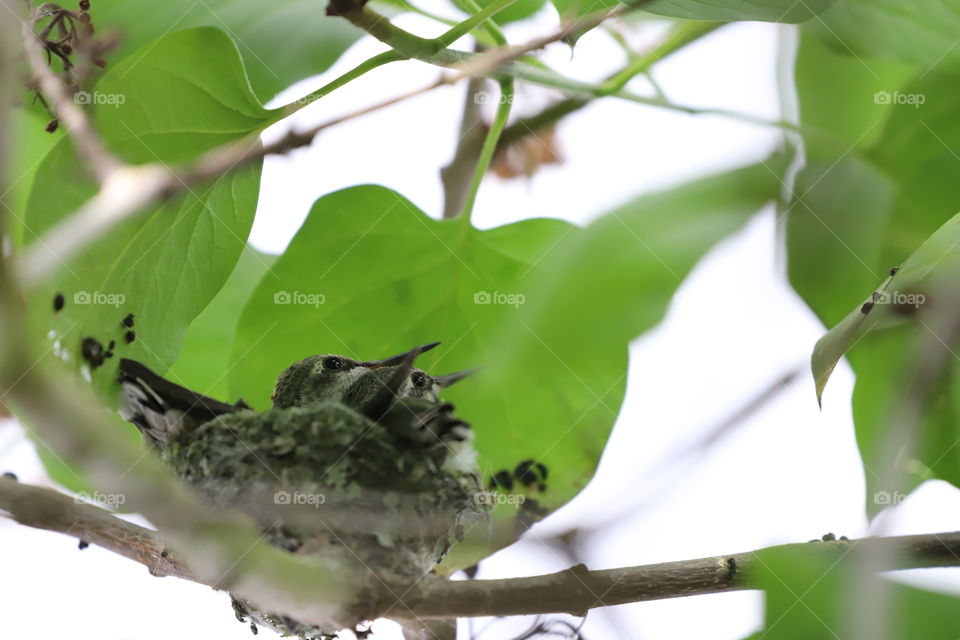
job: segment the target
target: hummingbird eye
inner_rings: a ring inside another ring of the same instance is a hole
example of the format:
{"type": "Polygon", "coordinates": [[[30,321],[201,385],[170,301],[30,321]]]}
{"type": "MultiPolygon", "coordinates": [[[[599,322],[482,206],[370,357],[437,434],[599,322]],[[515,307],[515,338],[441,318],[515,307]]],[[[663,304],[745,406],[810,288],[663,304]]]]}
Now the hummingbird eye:
{"type": "Polygon", "coordinates": [[[344,363],[343,363],[342,359],[334,356],[326,357],[322,362],[324,369],[337,370],[342,368],[344,363]]]}
{"type": "Polygon", "coordinates": [[[412,374],[411,379],[412,383],[417,387],[421,388],[425,386],[427,381],[426,376],[423,372],[416,371],[412,374]]]}

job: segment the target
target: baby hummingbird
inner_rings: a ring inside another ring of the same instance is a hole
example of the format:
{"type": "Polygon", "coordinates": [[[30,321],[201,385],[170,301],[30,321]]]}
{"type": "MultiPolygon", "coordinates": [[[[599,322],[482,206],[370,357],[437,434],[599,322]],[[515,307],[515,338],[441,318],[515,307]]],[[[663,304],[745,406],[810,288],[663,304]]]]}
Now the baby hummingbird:
{"type": "MultiPolygon", "coordinates": [[[[216,508],[241,510],[258,520],[268,542],[297,554],[322,555],[333,565],[354,572],[372,571],[381,576],[416,579],[434,568],[454,542],[462,538],[464,523],[485,518],[489,507],[476,497],[481,491],[470,426],[455,415],[453,406],[440,400],[442,390],[469,375],[469,371],[435,377],[412,365],[419,354],[438,345],[431,343],[382,360],[362,361],[335,354],[310,356],[289,366],[279,376],[272,395],[273,409],[258,413],[241,400],[229,405],[167,381],[136,361],[120,360],[121,415],[140,429],[146,443],[159,449],[162,460],[176,475],[199,491],[216,508]]],[[[327,626],[306,625],[286,617],[259,610],[256,604],[233,598],[237,615],[301,638],[322,637],[358,623],[347,610],[327,626]]]]}

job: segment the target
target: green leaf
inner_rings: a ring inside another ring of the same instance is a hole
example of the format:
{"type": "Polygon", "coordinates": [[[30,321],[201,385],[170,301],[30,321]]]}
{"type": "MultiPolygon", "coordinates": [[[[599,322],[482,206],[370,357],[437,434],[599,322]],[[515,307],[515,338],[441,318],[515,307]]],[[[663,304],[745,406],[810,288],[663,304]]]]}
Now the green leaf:
{"type": "Polygon", "coordinates": [[[850,548],[842,543],[810,543],[770,548],[757,552],[752,578],[766,593],[765,627],[762,637],[768,640],[818,640],[850,637],[852,628],[863,628],[865,621],[857,616],[871,616],[871,623],[883,629],[888,640],[911,640],[915,638],[934,640],[956,640],[956,630],[960,624],[960,602],[956,597],[905,586],[873,576],[856,579],[856,571],[862,568],[846,556],[850,548]],[[883,590],[885,607],[871,609],[856,605],[859,600],[867,599],[874,590],[883,590]]]}
{"type": "Polygon", "coordinates": [[[30,240],[37,238],[33,230],[24,228],[26,212],[26,201],[41,161],[44,156],[64,134],[61,129],[51,134],[44,130],[49,120],[25,109],[12,109],[9,133],[11,140],[9,193],[3,198],[3,203],[6,207],[8,232],[13,243],[17,246],[22,245],[24,235],[30,240]]]}
{"type": "Polygon", "coordinates": [[[920,67],[922,72],[960,70],[960,50],[956,46],[956,35],[960,27],[960,0],[940,0],[936,2],[925,0],[845,0],[835,4],[808,25],[820,37],[837,51],[851,55],[900,60],[920,67]]]}
{"type": "MultiPolygon", "coordinates": [[[[116,227],[108,235],[63,266],[54,278],[28,295],[30,328],[48,357],[52,355],[78,369],[113,400],[116,364],[120,356],[138,359],[163,372],[173,363],[190,322],[201,312],[227,279],[247,241],[258,198],[260,167],[255,163],[208,184],[199,185],[116,227]],[[115,341],[114,357],[95,370],[82,356],[82,341],[89,336],[106,348],[115,341]],[[135,314],[134,341],[128,345],[121,321],[129,313],[135,314]],[[56,314],[51,303],[56,293],[64,294],[67,306],[56,314]]],[[[269,124],[274,114],[260,108],[245,81],[239,55],[229,38],[219,30],[206,28],[172,34],[139,51],[134,68],[119,64],[104,77],[97,89],[104,96],[124,96],[116,105],[101,102],[95,109],[96,122],[107,143],[129,161],[173,162],[192,157],[210,147],[248,135],[269,124]],[[161,80],[161,87],[149,88],[146,76],[161,80]]],[[[26,225],[40,235],[95,193],[97,188],[66,138],[43,159],[28,200],[26,225]]]]}
{"type": "Polygon", "coordinates": [[[803,22],[824,11],[833,4],[835,0],[809,0],[802,2],[796,2],[792,0],[654,0],[643,4],[639,7],[644,11],[669,17],[698,20],[729,21],[737,21],[748,20],[791,23],[803,22]]]}
{"type": "Polygon", "coordinates": [[[800,123],[807,133],[804,137],[805,152],[808,158],[833,160],[851,151],[864,151],[876,142],[883,131],[883,125],[894,106],[883,99],[900,90],[915,72],[912,66],[896,61],[857,58],[844,51],[836,51],[828,47],[812,33],[807,24],[801,30],[794,72],[799,110],[800,123]]]}
{"type": "MultiPolygon", "coordinates": [[[[421,365],[437,374],[479,365],[484,370],[448,393],[459,414],[473,424],[484,477],[532,458],[549,467],[548,489],[528,494],[526,506],[554,510],[574,496],[591,478],[625,393],[627,342],[660,321],[674,291],[701,255],[779,193],[781,162],[731,172],[638,199],[581,229],[556,220],[534,219],[481,232],[457,220],[433,220],[395,192],[372,186],[350,188],[319,199],[293,242],[255,291],[241,317],[230,378],[231,391],[264,408],[276,377],[288,364],[312,354],[332,352],[373,359],[438,339],[446,344],[423,355],[421,365]]],[[[510,536],[495,532],[493,545],[486,540],[486,527],[475,527],[471,534],[482,539],[468,554],[457,555],[451,566],[465,566],[513,540],[514,526],[510,536]]],[[[500,515],[496,522],[507,526],[508,519],[500,515]]]]}
{"type": "Polygon", "coordinates": [[[259,252],[248,245],[241,255],[232,274],[211,302],[191,323],[187,332],[178,358],[166,376],[177,383],[209,396],[225,400],[229,397],[228,374],[234,365],[230,357],[241,312],[255,287],[276,260],[277,256],[259,252]]]}
{"type": "Polygon", "coordinates": [[[960,76],[952,74],[927,73],[919,80],[905,87],[889,99],[902,101],[893,105],[882,136],[870,153],[871,160],[896,182],[898,189],[894,215],[897,227],[889,233],[886,259],[895,263],[910,252],[960,209],[960,193],[956,188],[955,174],[960,170],[960,124],[955,115],[960,107],[956,86],[960,76]]]}
{"type": "MultiPolygon", "coordinates": [[[[312,0],[288,0],[266,3],[255,0],[209,0],[202,2],[187,0],[167,0],[156,2],[132,2],[121,0],[97,0],[90,12],[98,32],[117,31],[121,37],[120,49],[110,54],[110,60],[121,60],[133,54],[131,62],[135,65],[138,57],[144,55],[143,45],[172,31],[202,26],[216,27],[229,33],[242,53],[243,61],[256,95],[261,102],[267,102],[280,91],[297,81],[324,72],[364,33],[345,20],[325,16],[325,3],[312,0]]],[[[203,66],[212,61],[207,58],[196,58],[187,63],[192,66],[203,66]]]]}

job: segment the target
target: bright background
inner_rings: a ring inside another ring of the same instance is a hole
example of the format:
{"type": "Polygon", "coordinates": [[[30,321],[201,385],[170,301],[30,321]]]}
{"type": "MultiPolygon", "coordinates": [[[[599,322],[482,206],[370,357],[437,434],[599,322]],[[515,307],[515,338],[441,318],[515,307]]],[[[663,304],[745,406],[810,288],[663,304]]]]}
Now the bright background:
{"type": "MultiPolygon", "coordinates": [[[[960,493],[942,482],[930,482],[868,529],[864,508],[864,480],[849,409],[853,378],[845,363],[839,366],[818,409],[807,365],[812,345],[825,330],[786,283],[776,213],[768,209],[708,254],[680,289],[664,323],[632,344],[627,399],[595,479],[575,501],[540,524],[522,541],[481,564],[480,578],[530,575],[567,568],[574,560],[543,540],[574,527],[586,529],[576,558],[594,569],[685,559],[812,539],[831,531],[852,537],[873,533],[925,533],[960,529],[960,493]],[[800,374],[709,448],[701,445],[721,424],[785,374],[800,374]]],[[[558,132],[565,164],[546,167],[529,180],[504,181],[491,176],[483,184],[473,217],[478,226],[489,227],[545,215],[583,223],[639,193],[764,158],[780,139],[778,130],[718,116],[693,116],[606,98],[563,120],[558,132]]],[[[65,636],[78,640],[166,640],[172,637],[250,638],[250,630],[234,620],[227,596],[187,582],[150,577],[142,567],[94,546],[80,553],[73,539],[0,520],[0,638],[27,640],[65,636]]],[[[322,133],[310,148],[267,159],[251,244],[265,251],[282,252],[318,196],[351,185],[375,182],[395,189],[435,216],[443,206],[439,169],[449,161],[455,147],[464,89],[462,85],[436,91],[322,133]]],[[[775,70],[790,63],[794,34],[792,27],[747,22],[722,28],[656,66],[655,77],[672,100],[685,105],[722,108],[770,119],[782,117],[775,70]]],[[[746,592],[629,605],[590,612],[582,631],[587,638],[735,640],[761,628],[762,595],[746,592]]],[[[292,126],[304,127],[436,80],[436,68],[409,61],[377,70],[296,114],[292,126]]],[[[544,59],[562,74],[595,81],[624,64],[623,54],[608,35],[596,30],[580,40],[573,58],[565,45],[550,46],[544,59]]],[[[51,484],[21,428],[9,420],[0,427],[0,471],[13,471],[26,483],[51,484]]],[[[366,38],[351,48],[329,72],[293,87],[275,100],[280,105],[307,93],[384,48],[366,38]]],[[[960,570],[928,569],[898,574],[906,581],[960,593],[960,570]]],[[[534,20],[507,32],[517,43],[555,28],[556,16],[546,9],[534,20]]],[[[531,624],[527,619],[494,622],[479,638],[511,638],[531,624]]],[[[557,95],[526,85],[516,108],[533,113],[557,95]]],[[[438,33],[436,25],[415,16],[402,16],[397,24],[429,37],[438,33]]],[[[395,624],[378,622],[376,638],[399,638],[395,624]]],[[[638,43],[652,39],[660,30],[654,24],[638,32],[638,43]]],[[[649,94],[649,83],[640,77],[630,87],[649,94]]],[[[447,14],[439,0],[423,7],[447,14]]],[[[292,123],[281,123],[266,135],[275,136],[292,123]]]]}

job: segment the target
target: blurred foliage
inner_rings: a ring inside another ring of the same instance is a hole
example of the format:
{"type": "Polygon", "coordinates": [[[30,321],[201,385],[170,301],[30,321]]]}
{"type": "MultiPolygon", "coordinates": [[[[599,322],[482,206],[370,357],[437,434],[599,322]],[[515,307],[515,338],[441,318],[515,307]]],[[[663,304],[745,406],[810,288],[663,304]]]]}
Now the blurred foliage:
{"type": "Polygon", "coordinates": [[[813,365],[819,399],[836,362],[847,351],[857,377],[853,406],[858,441],[866,468],[868,512],[873,516],[888,505],[874,496],[907,492],[924,480],[936,478],[960,482],[960,457],[955,455],[958,432],[956,345],[951,335],[933,336],[949,354],[926,396],[913,447],[894,422],[913,377],[924,373],[916,359],[952,306],[935,284],[952,278],[960,195],[955,186],[960,167],[960,129],[953,114],[960,105],[952,28],[957,14],[944,3],[860,1],[838,3],[802,28],[795,75],[806,160],[796,176],[792,199],[784,211],[790,282],[826,325],[833,328],[814,350],[813,365]],[[901,451],[893,468],[890,451],[901,451]],[[900,265],[902,269],[892,278],[887,274],[900,265]]]}
{"type": "Polygon", "coordinates": [[[767,640],[816,640],[857,637],[857,632],[867,628],[881,629],[886,640],[955,640],[960,623],[960,612],[956,597],[906,586],[878,577],[862,577],[843,543],[813,543],[803,546],[774,547],[757,552],[752,579],[764,589],[766,597],[765,631],[749,638],[763,638],[767,640]],[[875,597],[882,594],[884,606],[877,606],[875,597]],[[864,614],[873,618],[869,623],[861,621],[864,614]]]}

